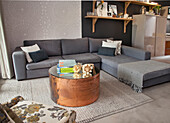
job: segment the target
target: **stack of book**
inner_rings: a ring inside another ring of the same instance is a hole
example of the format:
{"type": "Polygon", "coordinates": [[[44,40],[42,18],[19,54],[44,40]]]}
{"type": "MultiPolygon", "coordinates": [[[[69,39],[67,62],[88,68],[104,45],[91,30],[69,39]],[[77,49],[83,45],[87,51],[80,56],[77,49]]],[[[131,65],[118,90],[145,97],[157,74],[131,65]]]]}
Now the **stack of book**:
{"type": "Polygon", "coordinates": [[[73,76],[74,73],[73,68],[75,64],[76,66],[76,61],[74,60],[59,60],[59,64],[57,66],[57,73],[58,73],[60,77],[73,76]]]}

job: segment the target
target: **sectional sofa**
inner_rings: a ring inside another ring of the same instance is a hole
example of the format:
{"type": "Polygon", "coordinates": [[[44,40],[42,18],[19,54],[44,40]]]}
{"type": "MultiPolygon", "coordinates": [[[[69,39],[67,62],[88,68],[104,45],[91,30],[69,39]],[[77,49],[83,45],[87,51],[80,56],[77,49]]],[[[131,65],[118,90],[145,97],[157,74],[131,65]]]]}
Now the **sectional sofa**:
{"type": "Polygon", "coordinates": [[[117,77],[117,72],[118,64],[120,64],[130,62],[134,62],[144,60],[149,60],[150,58],[150,52],[145,51],[131,47],[122,45],[122,54],[117,56],[108,56],[98,55],[97,53],[100,46],[101,48],[102,42],[102,41],[107,39],[81,38],[79,39],[67,39],[45,40],[27,40],[23,42],[23,46],[28,46],[36,44],[38,44],[40,48],[44,49],[47,52],[49,59],[36,63],[27,63],[26,59],[25,54],[19,47],[15,49],[15,50],[12,55],[13,62],[15,74],[15,76],[17,80],[21,80],[33,78],[42,77],[48,76],[48,69],[58,63],[59,59],[74,59],[78,62],[85,63],[94,63],[94,65],[98,68],[103,70],[116,77],[117,77]]]}

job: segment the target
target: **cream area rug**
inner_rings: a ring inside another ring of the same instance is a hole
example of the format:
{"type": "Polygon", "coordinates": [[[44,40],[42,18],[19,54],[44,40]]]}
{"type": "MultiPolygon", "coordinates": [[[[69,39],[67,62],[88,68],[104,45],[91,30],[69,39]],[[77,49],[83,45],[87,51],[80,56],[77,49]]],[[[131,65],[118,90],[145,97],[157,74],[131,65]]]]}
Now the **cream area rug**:
{"type": "MultiPolygon", "coordinates": [[[[142,93],[137,93],[133,91],[130,87],[118,81],[117,79],[110,75],[102,71],[100,73],[100,95],[98,100],[92,104],[86,106],[75,108],[74,108],[59,106],[67,109],[75,110],[77,114],[76,122],[80,123],[84,123],[93,121],[107,116],[127,110],[131,109],[144,104],[152,101],[152,99],[142,93]]],[[[53,102],[50,97],[49,79],[47,76],[46,78],[34,79],[21,81],[11,80],[1,80],[0,83],[0,102],[2,103],[7,101],[14,97],[19,95],[24,97],[26,101],[27,100],[31,100],[43,103],[47,105],[53,105],[60,106],[53,102]]]]}

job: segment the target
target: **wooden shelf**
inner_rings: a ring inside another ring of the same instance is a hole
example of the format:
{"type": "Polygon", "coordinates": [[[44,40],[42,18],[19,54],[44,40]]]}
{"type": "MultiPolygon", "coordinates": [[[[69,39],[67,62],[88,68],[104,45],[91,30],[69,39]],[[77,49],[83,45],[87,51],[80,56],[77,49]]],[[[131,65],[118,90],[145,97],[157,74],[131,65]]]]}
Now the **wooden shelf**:
{"type": "MultiPolygon", "coordinates": [[[[124,21],[124,33],[126,33],[126,27],[130,21],[133,21],[133,19],[122,18],[110,17],[96,16],[85,16],[85,18],[91,18],[92,20],[92,31],[94,34],[95,30],[95,25],[98,19],[109,19],[116,20],[120,20],[124,21]]],[[[127,14],[127,10],[129,5],[131,4],[135,4],[145,6],[149,6],[149,9],[153,9],[153,7],[158,6],[162,6],[157,3],[155,3],[151,2],[151,3],[139,1],[125,0],[127,1],[119,1],[121,2],[125,2],[125,5],[124,14],[127,14]]],[[[93,0],[93,12],[94,12],[96,0],[93,0]]]]}
{"type": "Polygon", "coordinates": [[[109,17],[97,16],[85,16],[85,18],[90,18],[103,19],[107,19],[120,20],[132,20],[134,19],[121,18],[113,17],[109,17]]]}
{"type": "Polygon", "coordinates": [[[153,2],[151,2],[151,3],[139,1],[123,1],[126,2],[130,2],[130,3],[144,6],[155,6],[153,7],[158,6],[162,6],[157,3],[153,2]]]}
{"type": "Polygon", "coordinates": [[[153,9],[153,7],[158,6],[162,6],[160,4],[153,2],[149,3],[151,2],[147,3],[149,2],[135,1],[123,1],[121,2],[125,2],[125,7],[124,14],[128,13],[127,12],[127,9],[130,4],[142,5],[143,6],[149,6],[149,9],[153,9]]]}
{"type": "Polygon", "coordinates": [[[85,18],[91,18],[92,20],[92,31],[94,34],[95,30],[95,25],[98,19],[106,19],[119,20],[123,20],[124,22],[124,33],[126,33],[126,27],[128,23],[132,20],[134,19],[120,18],[114,17],[110,17],[96,16],[85,16],[85,18]]]}

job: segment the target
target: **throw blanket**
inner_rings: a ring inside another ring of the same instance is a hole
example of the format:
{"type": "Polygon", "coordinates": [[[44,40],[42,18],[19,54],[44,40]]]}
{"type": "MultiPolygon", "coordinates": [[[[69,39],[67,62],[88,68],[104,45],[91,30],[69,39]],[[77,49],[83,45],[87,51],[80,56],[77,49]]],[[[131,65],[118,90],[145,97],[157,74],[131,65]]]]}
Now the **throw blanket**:
{"type": "Polygon", "coordinates": [[[141,61],[128,63],[120,64],[118,66],[118,78],[120,81],[125,83],[131,86],[133,90],[135,90],[137,92],[142,92],[143,83],[144,75],[145,75],[152,72],[157,73],[150,77],[150,79],[156,77],[168,74],[169,72],[170,74],[170,64],[159,62],[151,60],[147,60],[149,61],[141,61]],[[164,70],[165,71],[163,71],[160,70],[164,70]],[[161,72],[160,72],[158,71],[162,71],[161,72]]]}

